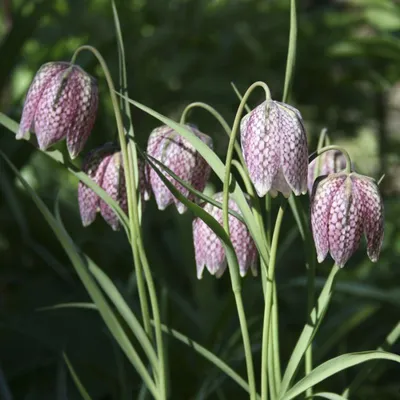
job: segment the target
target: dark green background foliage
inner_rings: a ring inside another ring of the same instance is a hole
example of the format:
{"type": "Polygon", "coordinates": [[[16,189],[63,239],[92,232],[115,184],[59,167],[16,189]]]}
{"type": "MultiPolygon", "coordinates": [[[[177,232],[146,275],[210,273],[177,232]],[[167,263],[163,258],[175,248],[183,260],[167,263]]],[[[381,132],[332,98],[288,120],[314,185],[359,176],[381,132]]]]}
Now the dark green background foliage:
{"type": "MultiPolygon", "coordinates": [[[[308,129],[310,150],[314,150],[321,127],[328,127],[332,141],[347,146],[360,172],[379,178],[383,172],[387,174],[382,184],[386,217],[385,241],[378,265],[373,265],[366,256],[364,243],[339,275],[332,306],[315,341],[316,363],[345,352],[375,349],[400,318],[400,252],[399,153],[400,7],[396,1],[374,0],[310,0],[297,2],[299,31],[296,72],[291,100],[302,112],[308,129]]],[[[135,399],[142,385],[95,312],[82,310],[41,311],[37,309],[64,302],[89,301],[63,250],[30,199],[3,163],[1,167],[0,228],[0,363],[0,398],[5,397],[5,378],[15,399],[79,399],[62,359],[64,350],[94,399],[135,399]]],[[[242,92],[255,80],[266,80],[275,99],[282,97],[289,27],[289,0],[123,0],[117,1],[126,48],[130,96],[172,118],[178,118],[185,105],[195,100],[212,104],[232,123],[238,101],[229,83],[233,80],[242,92]]],[[[244,359],[229,277],[196,279],[191,230],[192,214],[178,215],[175,209],[158,212],[153,199],[146,207],[143,223],[145,242],[162,303],[163,321],[193,338],[229,362],[237,370],[245,376],[244,359]]],[[[19,122],[25,92],[36,70],[47,61],[68,60],[77,46],[90,43],[103,54],[116,81],[118,77],[117,46],[109,0],[73,0],[19,1],[3,0],[0,30],[0,109],[19,122]]],[[[139,316],[130,246],[122,232],[114,233],[100,218],[87,229],[81,227],[76,198],[77,181],[68,172],[24,141],[15,141],[12,134],[0,126],[0,146],[52,210],[58,201],[64,223],[77,244],[111,277],[139,316]]],[[[283,365],[287,360],[306,317],[306,298],[304,252],[292,214],[286,213],[278,258],[277,273],[283,365]]],[[[172,399],[229,398],[245,398],[245,393],[192,350],[168,338],[168,358],[172,399]]],[[[84,151],[116,138],[116,127],[104,78],[93,56],[82,52],[77,62],[98,79],[101,94],[97,122],[84,151]]],[[[382,360],[354,399],[400,399],[399,366],[382,360]]],[[[259,363],[263,304],[260,280],[248,276],[244,282],[244,297],[257,367],[259,363]]],[[[217,153],[224,158],[227,140],[219,125],[201,109],[190,114],[191,121],[213,137],[217,153]]],[[[135,132],[142,148],[157,122],[134,108],[133,113],[135,132]]],[[[319,386],[338,393],[350,382],[357,368],[340,373],[319,386]]],[[[319,280],[326,276],[333,262],[329,259],[317,268],[319,280]]],[[[262,99],[259,92],[251,100],[253,106],[262,99]]],[[[219,191],[220,185],[213,176],[211,184],[219,191]]],[[[308,195],[301,199],[308,209],[308,195]]],[[[399,344],[392,351],[399,353],[399,344]]]]}

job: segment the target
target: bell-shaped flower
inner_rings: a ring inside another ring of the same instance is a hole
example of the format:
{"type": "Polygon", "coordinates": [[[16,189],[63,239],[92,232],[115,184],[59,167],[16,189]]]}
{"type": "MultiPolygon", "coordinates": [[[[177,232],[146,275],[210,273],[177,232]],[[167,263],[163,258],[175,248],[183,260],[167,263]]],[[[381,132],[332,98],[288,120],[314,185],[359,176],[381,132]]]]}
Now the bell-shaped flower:
{"type": "Polygon", "coordinates": [[[319,176],[323,176],[339,172],[345,169],[346,165],[346,159],[341,151],[335,150],[330,150],[323,153],[317,158],[313,160],[309,163],[308,170],[308,190],[310,195],[311,195],[314,182],[319,176]]]}
{"type": "MultiPolygon", "coordinates": [[[[200,218],[196,218],[193,222],[193,236],[198,279],[202,278],[205,266],[210,273],[218,278],[222,276],[227,266],[227,262],[224,248],[220,239],[200,218]]],[[[245,276],[249,268],[251,268],[253,275],[257,276],[257,250],[254,242],[245,224],[233,215],[229,214],[229,224],[230,238],[234,248],[238,261],[240,269],[240,276],[245,276]]],[[[222,225],[223,221],[222,209],[208,203],[203,208],[222,225]]],[[[229,199],[229,208],[241,215],[239,208],[233,200],[229,199]]],[[[222,202],[223,198],[223,193],[217,193],[213,197],[217,202],[222,202]]]]}
{"type": "MultiPolygon", "coordinates": [[[[111,143],[108,143],[90,152],[85,159],[82,170],[114,200],[118,203],[122,210],[127,214],[127,197],[122,155],[117,146],[111,143]]],[[[120,224],[117,216],[110,206],[105,202],[90,188],[82,182],[79,182],[78,191],[78,199],[81,218],[82,222],[85,227],[89,225],[95,220],[97,212],[100,212],[105,221],[115,230],[119,230],[120,224]]],[[[146,185],[144,174],[143,164],[139,163],[140,190],[142,194],[146,185]]]]}
{"type": "Polygon", "coordinates": [[[244,157],[251,179],[259,196],[263,196],[268,192],[275,197],[279,191],[287,198],[293,190],[295,195],[305,194],[307,190],[307,178],[308,154],[306,133],[300,112],[292,106],[272,100],[267,100],[254,109],[241,119],[241,144],[244,157]]]}
{"type": "Polygon", "coordinates": [[[367,241],[367,253],[372,262],[377,262],[384,236],[383,203],[377,184],[373,179],[353,172],[349,174],[340,172],[326,177],[322,177],[315,183],[311,200],[311,225],[319,263],[323,261],[329,252],[339,267],[343,267],[348,260],[358,247],[364,231],[367,241]]]}
{"type": "Polygon", "coordinates": [[[98,103],[98,90],[96,80],[78,66],[65,62],[52,62],[43,65],[36,74],[30,87],[25,100],[20,126],[16,138],[29,138],[29,132],[35,132],[40,150],[44,150],[62,139],[66,138],[67,146],[71,158],[75,158],[83,148],[89,136],[95,121],[98,103]]]}
{"type": "MultiPolygon", "coordinates": [[[[175,131],[167,126],[162,126],[153,130],[148,139],[147,153],[166,166],[181,179],[199,191],[203,191],[208,180],[211,169],[205,160],[186,139],[181,136],[175,131]]],[[[157,205],[160,210],[164,210],[168,205],[174,203],[179,213],[182,214],[187,210],[183,203],[179,202],[162,181],[156,172],[147,164],[146,169],[147,178],[154,194],[157,205]]],[[[192,125],[186,125],[195,135],[211,148],[213,144],[212,140],[209,136],[202,133],[192,125]]],[[[164,174],[182,194],[191,200],[195,197],[185,188],[163,170],[164,174]]],[[[149,199],[151,193],[145,192],[145,200],[149,199]]]]}

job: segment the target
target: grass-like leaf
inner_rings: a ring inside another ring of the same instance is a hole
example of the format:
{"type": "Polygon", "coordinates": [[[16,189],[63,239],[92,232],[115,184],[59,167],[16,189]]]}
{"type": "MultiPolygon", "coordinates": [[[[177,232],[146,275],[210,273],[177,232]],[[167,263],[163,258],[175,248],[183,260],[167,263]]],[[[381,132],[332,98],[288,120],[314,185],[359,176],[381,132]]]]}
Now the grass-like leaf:
{"type": "Polygon", "coordinates": [[[92,400],[91,396],[89,394],[82,383],[75,371],[73,367],[66,354],[64,353],[63,352],[63,357],[72,378],[78,391],[82,397],[83,400],[92,400]]]}
{"type": "Polygon", "coordinates": [[[87,258],[88,262],[88,267],[100,286],[110,299],[118,311],[124,319],[135,336],[141,345],[154,369],[156,372],[158,362],[156,354],[152,345],[142,326],[111,280],[91,259],[87,258]]]}
{"type": "Polygon", "coordinates": [[[23,178],[15,167],[0,150],[0,154],[16,175],[24,187],[27,191],[58,239],[68,256],[77,273],[93,301],[97,306],[101,316],[114,337],[127,357],[138,373],[142,378],[155,398],[158,398],[158,393],[155,384],[136,351],[133,347],[123,329],[103,295],[88,271],[84,261],[76,249],[75,245],[70,237],[63,227],[50,212],[47,207],[35,192],[23,178]]]}
{"type": "Polygon", "coordinates": [[[283,398],[289,387],[293,378],[306,351],[311,342],[326,311],[330,301],[335,278],[339,270],[338,266],[334,266],[321,292],[316,305],[313,309],[305,326],[291,355],[284,374],[280,388],[279,398],[283,398]]]}
{"type": "Polygon", "coordinates": [[[351,353],[345,354],[331,359],[315,368],[305,377],[296,384],[288,391],[284,395],[279,397],[279,400],[291,400],[305,391],[335,374],[349,368],[368,361],[377,360],[388,360],[400,363],[400,356],[395,354],[381,351],[366,351],[368,352],[351,353]]]}

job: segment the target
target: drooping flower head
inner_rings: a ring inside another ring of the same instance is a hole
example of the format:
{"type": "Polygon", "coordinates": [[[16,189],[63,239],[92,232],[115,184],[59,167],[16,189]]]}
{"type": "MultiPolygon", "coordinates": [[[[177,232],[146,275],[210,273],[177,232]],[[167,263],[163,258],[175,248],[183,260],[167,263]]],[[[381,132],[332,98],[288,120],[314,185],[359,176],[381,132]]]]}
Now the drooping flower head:
{"type": "Polygon", "coordinates": [[[383,202],[377,184],[373,179],[353,172],[349,174],[340,172],[319,179],[314,185],[311,203],[311,219],[313,235],[319,263],[323,261],[329,252],[339,267],[343,267],[359,245],[363,231],[367,240],[367,253],[372,262],[376,262],[379,256],[384,234],[383,209],[383,202]]]}
{"type": "Polygon", "coordinates": [[[312,191],[312,188],[315,181],[319,176],[323,176],[339,172],[345,169],[346,165],[346,159],[341,151],[335,150],[330,150],[323,153],[317,158],[311,161],[308,166],[308,190],[311,195],[312,191]]]}
{"type": "MultiPolygon", "coordinates": [[[[106,191],[109,196],[118,203],[122,210],[127,214],[127,197],[122,155],[117,146],[111,143],[108,143],[90,152],[84,160],[83,171],[95,182],[106,191]]],[[[85,227],[89,225],[95,220],[97,212],[100,212],[104,219],[114,230],[119,230],[120,224],[117,216],[114,212],[95,192],[82,182],[79,182],[78,191],[78,199],[81,218],[82,222],[85,227]]],[[[139,173],[141,194],[143,192],[146,184],[144,175],[143,164],[139,162],[139,173]]]]}
{"type": "MultiPolygon", "coordinates": [[[[180,178],[192,186],[199,191],[203,191],[208,180],[211,171],[210,167],[204,159],[186,139],[181,136],[175,131],[167,126],[162,126],[153,130],[149,137],[147,148],[147,153],[162,163],[170,169],[180,178]]],[[[170,204],[174,203],[181,214],[186,211],[186,206],[179,202],[162,181],[155,171],[148,165],[146,168],[146,173],[157,203],[159,209],[163,210],[170,204]]],[[[186,125],[195,135],[211,148],[213,145],[212,140],[209,136],[202,133],[192,125],[186,125]]],[[[164,174],[182,194],[192,200],[194,196],[174,179],[164,172],[164,174]]],[[[148,191],[145,195],[146,201],[149,197],[148,191]]]]}
{"type": "MultiPolygon", "coordinates": [[[[224,248],[221,241],[218,237],[200,218],[196,218],[193,222],[193,232],[195,255],[197,270],[197,278],[201,279],[205,266],[211,274],[217,277],[221,277],[227,266],[227,262],[224,248]]],[[[245,276],[249,268],[251,268],[253,275],[257,276],[257,252],[255,244],[245,224],[233,215],[229,214],[229,225],[230,237],[239,262],[240,272],[241,277],[245,276]]],[[[203,208],[222,225],[223,221],[222,209],[207,203],[203,208]]],[[[231,199],[229,199],[229,208],[241,215],[241,213],[236,203],[231,199]]],[[[217,202],[222,202],[223,198],[223,193],[216,193],[213,197],[217,202]]]]}
{"type": "Polygon", "coordinates": [[[20,126],[16,139],[29,138],[29,131],[36,133],[40,150],[44,150],[66,137],[67,147],[71,158],[75,158],[81,151],[89,136],[94,124],[98,105],[98,90],[96,81],[78,66],[65,62],[52,62],[43,65],[33,79],[25,100],[20,126]]]}
{"type": "Polygon", "coordinates": [[[268,192],[275,197],[279,191],[287,198],[293,190],[296,196],[307,192],[307,177],[308,157],[307,140],[305,130],[300,112],[296,109],[286,104],[271,100],[267,100],[254,109],[241,120],[241,142],[244,158],[252,181],[259,196],[263,196],[268,192]]]}

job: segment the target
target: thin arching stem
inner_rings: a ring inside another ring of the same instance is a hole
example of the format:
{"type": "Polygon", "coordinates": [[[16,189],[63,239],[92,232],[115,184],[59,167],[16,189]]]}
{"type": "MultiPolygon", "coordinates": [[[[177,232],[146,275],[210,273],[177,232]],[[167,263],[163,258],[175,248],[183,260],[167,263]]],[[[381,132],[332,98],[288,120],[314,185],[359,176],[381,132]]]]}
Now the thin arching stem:
{"type": "MultiPolygon", "coordinates": [[[[255,381],[253,360],[247,323],[241,293],[241,283],[238,270],[236,270],[229,262],[229,270],[231,278],[232,288],[235,298],[236,304],[242,335],[247,368],[247,372],[250,390],[250,399],[253,400],[256,398],[256,388],[255,381]]],[[[231,175],[230,171],[233,157],[234,147],[242,114],[247,100],[254,89],[261,86],[265,91],[266,97],[269,101],[270,97],[270,92],[267,85],[262,82],[257,82],[251,85],[245,94],[238,108],[233,125],[227,152],[225,167],[225,173],[223,191],[223,226],[228,235],[229,231],[228,204],[229,200],[229,187],[231,175]]]]}
{"type": "MultiPolygon", "coordinates": [[[[91,46],[84,45],[78,48],[73,55],[71,62],[74,63],[77,57],[80,52],[86,50],[94,54],[103,69],[109,89],[116,121],[123,162],[129,168],[124,168],[127,191],[128,208],[128,212],[131,235],[130,241],[135,262],[136,268],[140,268],[140,261],[142,261],[144,271],[148,286],[154,321],[156,336],[157,349],[159,364],[158,368],[159,386],[159,399],[164,400],[166,396],[165,367],[163,341],[158,303],[156,293],[149,266],[144,261],[148,260],[143,254],[144,250],[142,246],[141,233],[139,223],[137,193],[134,185],[133,166],[131,165],[122,117],[117,98],[113,81],[107,65],[104,59],[98,50],[91,46]]],[[[143,316],[145,326],[150,324],[150,316],[148,310],[143,316]]],[[[141,304],[145,302],[142,291],[141,304]]],[[[143,285],[143,281],[139,284],[143,285]]]]}

